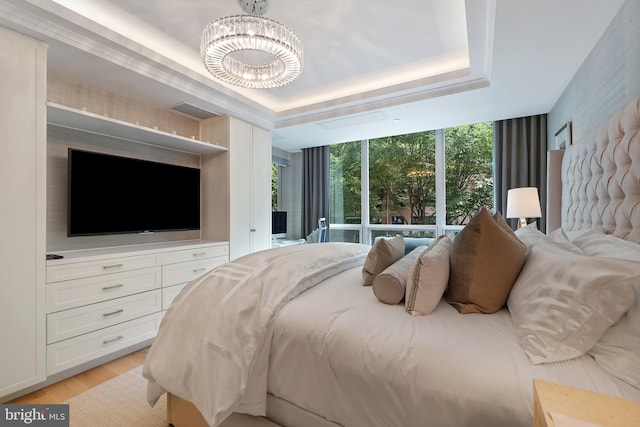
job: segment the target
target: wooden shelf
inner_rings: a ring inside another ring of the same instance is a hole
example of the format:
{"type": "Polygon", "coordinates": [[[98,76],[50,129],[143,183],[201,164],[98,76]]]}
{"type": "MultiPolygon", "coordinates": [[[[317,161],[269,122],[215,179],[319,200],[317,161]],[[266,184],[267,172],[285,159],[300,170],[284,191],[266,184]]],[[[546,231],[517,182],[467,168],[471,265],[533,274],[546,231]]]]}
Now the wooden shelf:
{"type": "Polygon", "coordinates": [[[204,154],[227,151],[227,148],[213,144],[150,128],[112,118],[54,103],[47,102],[47,120],[48,124],[75,130],[153,145],[191,153],[204,154]]]}

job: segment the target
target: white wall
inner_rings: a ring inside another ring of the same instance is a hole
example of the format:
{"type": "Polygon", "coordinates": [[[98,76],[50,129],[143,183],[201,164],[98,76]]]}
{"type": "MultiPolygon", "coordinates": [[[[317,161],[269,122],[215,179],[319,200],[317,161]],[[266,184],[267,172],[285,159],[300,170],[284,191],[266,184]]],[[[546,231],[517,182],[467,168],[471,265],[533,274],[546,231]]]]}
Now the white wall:
{"type": "Polygon", "coordinates": [[[572,132],[574,144],[632,99],[640,95],[640,32],[640,0],[627,0],[623,5],[591,52],[548,115],[548,136],[550,144],[554,139],[555,132],[568,121],[572,122],[572,132]]]}

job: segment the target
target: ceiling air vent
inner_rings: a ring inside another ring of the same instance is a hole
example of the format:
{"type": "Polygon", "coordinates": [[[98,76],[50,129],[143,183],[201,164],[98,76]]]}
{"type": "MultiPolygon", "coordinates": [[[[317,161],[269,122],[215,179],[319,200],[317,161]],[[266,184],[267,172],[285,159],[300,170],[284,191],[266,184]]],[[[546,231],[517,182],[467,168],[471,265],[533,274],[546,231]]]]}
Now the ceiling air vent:
{"type": "Polygon", "coordinates": [[[191,104],[183,102],[176,105],[169,107],[170,110],[186,115],[199,119],[207,119],[218,115],[191,104]]]}

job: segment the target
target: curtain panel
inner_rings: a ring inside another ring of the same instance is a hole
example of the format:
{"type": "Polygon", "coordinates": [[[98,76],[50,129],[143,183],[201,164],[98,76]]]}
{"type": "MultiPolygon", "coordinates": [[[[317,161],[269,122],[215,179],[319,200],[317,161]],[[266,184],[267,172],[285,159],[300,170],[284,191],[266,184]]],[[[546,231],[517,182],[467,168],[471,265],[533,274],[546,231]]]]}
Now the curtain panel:
{"type": "MultiPolygon", "coordinates": [[[[495,209],[506,215],[507,199],[507,191],[512,188],[523,187],[537,187],[539,192],[542,218],[537,219],[539,230],[546,232],[546,220],[545,216],[547,195],[546,175],[547,131],[547,114],[504,120],[494,122],[494,187],[495,209]]],[[[509,223],[514,228],[517,223],[517,219],[509,219],[509,223]]]]}
{"type": "Polygon", "coordinates": [[[318,218],[326,218],[328,223],[330,210],[329,209],[330,169],[330,153],[329,146],[322,146],[303,149],[303,196],[302,200],[303,204],[302,209],[302,236],[307,236],[318,227],[318,218]]]}

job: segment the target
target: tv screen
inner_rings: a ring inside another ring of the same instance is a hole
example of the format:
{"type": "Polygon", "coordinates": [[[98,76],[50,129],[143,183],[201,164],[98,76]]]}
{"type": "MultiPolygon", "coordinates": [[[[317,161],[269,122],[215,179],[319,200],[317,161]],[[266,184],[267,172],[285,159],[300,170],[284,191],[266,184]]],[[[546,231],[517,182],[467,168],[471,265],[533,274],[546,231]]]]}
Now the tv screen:
{"type": "Polygon", "coordinates": [[[272,235],[281,235],[286,234],[287,230],[287,212],[283,211],[272,211],[272,235]]]}
{"type": "Polygon", "coordinates": [[[188,230],[196,230],[200,228],[200,169],[79,150],[69,148],[68,153],[68,236],[96,235],[188,230]]]}

